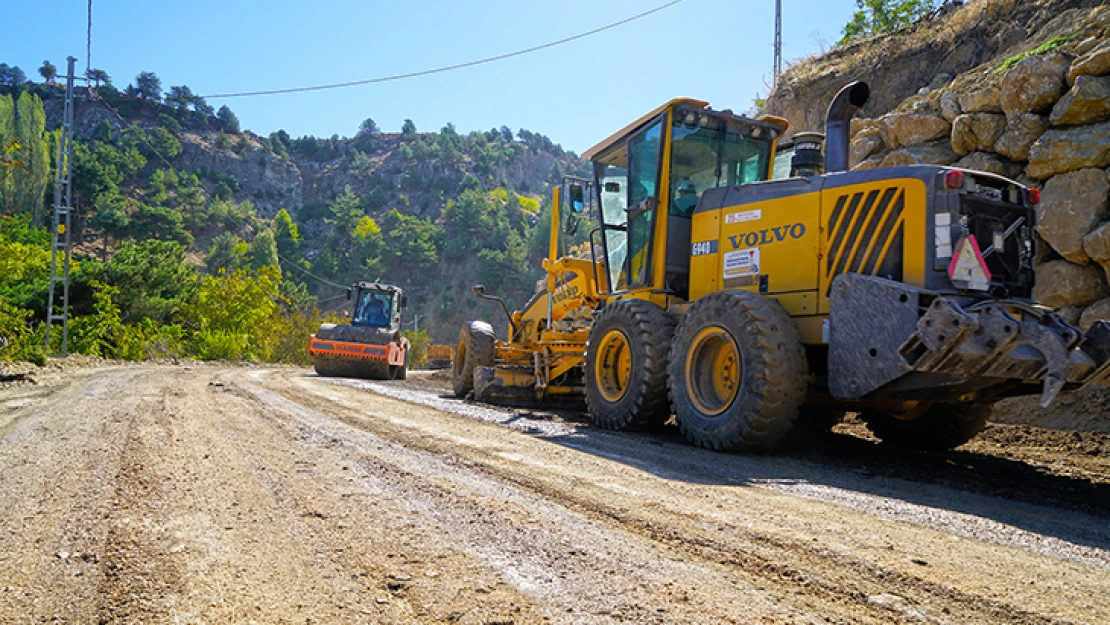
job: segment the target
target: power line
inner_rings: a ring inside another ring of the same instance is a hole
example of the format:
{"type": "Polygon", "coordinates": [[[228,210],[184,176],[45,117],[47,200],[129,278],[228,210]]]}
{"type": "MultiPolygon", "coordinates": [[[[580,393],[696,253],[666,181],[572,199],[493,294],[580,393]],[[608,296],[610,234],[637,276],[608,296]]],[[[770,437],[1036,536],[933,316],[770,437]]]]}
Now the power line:
{"type": "Polygon", "coordinates": [[[347,289],[347,286],[337,284],[314,274],[296,264],[297,263],[278,254],[279,259],[283,260],[292,267],[321,282],[336,288],[347,289]]]}
{"type": "Polygon", "coordinates": [[[489,63],[510,58],[553,47],[590,36],[637,20],[682,2],[684,0],[673,0],[652,9],[601,27],[551,42],[508,53],[473,61],[426,70],[370,79],[314,86],[209,95],[203,97],[207,99],[243,97],[265,95],[272,95],[332,89],[387,82],[446,72],[489,63]]]}

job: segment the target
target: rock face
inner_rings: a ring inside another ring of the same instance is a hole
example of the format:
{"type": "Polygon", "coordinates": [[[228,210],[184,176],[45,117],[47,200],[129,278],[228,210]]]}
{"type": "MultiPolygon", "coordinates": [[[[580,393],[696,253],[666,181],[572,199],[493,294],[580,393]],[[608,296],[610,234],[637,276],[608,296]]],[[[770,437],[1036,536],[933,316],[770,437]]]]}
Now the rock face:
{"type": "Polygon", "coordinates": [[[1000,89],[992,87],[987,89],[978,90],[960,94],[958,97],[959,106],[963,113],[1002,113],[1003,111],[1001,100],[1002,95],[1000,89]]]}
{"type": "Polygon", "coordinates": [[[927,114],[908,113],[906,114],[892,114],[881,118],[879,125],[880,134],[885,145],[889,148],[894,149],[904,146],[910,146],[941,138],[949,134],[950,130],[950,123],[943,118],[935,115],[927,114]]]}
{"type": "Polygon", "coordinates": [[[1084,249],[1084,238],[1098,223],[1107,210],[1107,195],[1110,189],[1105,172],[1099,169],[1084,169],[1054,177],[1047,182],[1042,192],[1041,202],[1037,208],[1037,231],[1052,248],[1067,260],[1080,264],[1089,262],[1090,257],[1084,249]]]}
{"type": "Polygon", "coordinates": [[[1110,164],[1110,122],[1063,129],[1054,129],[1046,132],[1031,146],[1027,173],[1031,178],[1045,179],[1054,175],[1089,167],[1104,167],[1110,164]]]}
{"type": "Polygon", "coordinates": [[[1108,295],[1101,271],[1093,265],[1077,265],[1064,260],[1056,260],[1037,266],[1037,276],[1034,297],[1038,302],[1053,308],[1061,308],[1067,306],[1088,306],[1108,295]]]}
{"type": "Polygon", "coordinates": [[[991,150],[1007,126],[1006,118],[1002,115],[989,113],[972,113],[958,116],[952,123],[951,139],[952,147],[957,155],[964,156],[972,152],[991,150]]]}
{"type": "Polygon", "coordinates": [[[1102,320],[1110,321],[1110,298],[1106,298],[1098,301],[1085,309],[1079,319],[1078,324],[1081,330],[1085,332],[1096,322],[1102,320]]]}
{"type": "Polygon", "coordinates": [[[1065,78],[1072,61],[1062,53],[1053,53],[1048,55],[1028,57],[1018,62],[1004,75],[1001,85],[1001,102],[1002,108],[1008,118],[1014,118],[1026,113],[1047,112],[1059,98],[1066,86],[1065,78]]]}
{"type": "Polygon", "coordinates": [[[949,140],[941,139],[930,143],[910,146],[890,152],[881,162],[881,167],[887,167],[918,164],[932,164],[947,165],[956,161],[958,156],[952,149],[949,140]]]}
{"type": "Polygon", "coordinates": [[[1050,128],[1050,124],[1045,117],[1028,113],[1009,120],[1004,131],[995,144],[994,151],[1016,161],[1025,161],[1029,159],[1030,148],[1042,134],[1050,128]]]}
{"type": "Polygon", "coordinates": [[[1049,117],[1052,124],[1059,126],[1067,126],[1096,123],[1110,118],[1110,76],[1102,77],[1079,75],[1074,85],[1055,105],[1049,117]]]}
{"type": "Polygon", "coordinates": [[[1083,242],[1083,248],[1087,255],[1094,261],[1100,264],[1105,272],[1107,277],[1107,281],[1110,282],[1110,223],[1104,223],[1085,236],[1083,242]]]}
{"type": "Polygon", "coordinates": [[[1100,76],[1110,73],[1110,41],[1104,41],[1075,60],[1070,67],[1068,74],[1068,84],[1074,84],[1079,76],[1088,75],[1100,76]]]}
{"type": "Polygon", "coordinates": [[[954,166],[966,169],[992,173],[1013,179],[1021,175],[1023,168],[1021,164],[989,152],[974,152],[955,162],[954,166]]]}
{"type": "Polygon", "coordinates": [[[852,166],[856,165],[882,149],[884,145],[880,130],[874,127],[862,131],[856,135],[850,146],[850,162],[852,166]]]}

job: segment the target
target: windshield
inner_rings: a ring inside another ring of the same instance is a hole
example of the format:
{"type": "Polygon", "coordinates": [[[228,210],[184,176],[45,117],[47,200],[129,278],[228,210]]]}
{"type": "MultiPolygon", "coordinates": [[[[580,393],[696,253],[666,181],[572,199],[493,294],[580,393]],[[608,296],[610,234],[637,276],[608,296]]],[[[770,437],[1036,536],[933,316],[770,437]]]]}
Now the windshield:
{"type": "Polygon", "coordinates": [[[771,145],[770,137],[753,137],[754,126],[736,121],[680,110],[675,112],[672,132],[671,175],[671,203],[669,214],[689,218],[693,213],[701,194],[707,189],[725,186],[732,186],[767,180],[771,145]]]}
{"type": "Polygon", "coordinates": [[[360,292],[355,308],[355,313],[352,320],[352,325],[357,325],[381,327],[388,327],[390,323],[393,294],[387,291],[375,291],[365,290],[360,292]]]}

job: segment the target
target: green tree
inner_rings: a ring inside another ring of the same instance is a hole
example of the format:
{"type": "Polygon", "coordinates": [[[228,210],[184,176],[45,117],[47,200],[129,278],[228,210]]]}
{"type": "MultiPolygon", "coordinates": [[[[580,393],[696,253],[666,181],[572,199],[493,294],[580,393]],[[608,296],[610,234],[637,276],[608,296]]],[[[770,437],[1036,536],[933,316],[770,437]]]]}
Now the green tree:
{"type": "Polygon", "coordinates": [[[268,230],[263,230],[257,234],[248,247],[247,256],[247,261],[251,269],[256,272],[264,267],[272,267],[278,270],[280,276],[280,265],[278,257],[274,234],[268,230]]]}
{"type": "Polygon", "coordinates": [[[274,236],[277,254],[288,259],[293,259],[299,252],[302,241],[298,226],[292,219],[287,210],[281,208],[275,216],[274,221],[274,236]]]}
{"type": "Polygon", "coordinates": [[[238,118],[227,105],[222,105],[218,111],[216,116],[225,131],[233,133],[240,133],[240,123],[238,118]]]}
{"type": "Polygon", "coordinates": [[[172,209],[160,206],[152,206],[136,201],[136,207],[131,216],[131,222],[128,228],[128,234],[132,237],[138,239],[157,239],[175,241],[187,246],[192,244],[193,238],[184,228],[183,218],[179,212],[172,209]]]}
{"type": "Polygon", "coordinates": [[[92,140],[107,143],[111,142],[113,137],[113,130],[110,122],[106,119],[104,119],[95,127],[92,136],[92,140]]]}
{"type": "Polygon", "coordinates": [[[417,128],[414,122],[410,119],[406,118],[404,121],[401,132],[401,137],[404,139],[412,139],[416,138],[417,132],[417,128]]]}
{"type": "Polygon", "coordinates": [[[359,197],[352,192],[350,186],[346,186],[343,194],[338,197],[330,207],[333,217],[324,220],[335,227],[336,231],[340,233],[345,237],[349,236],[365,213],[362,207],[359,197]]]}
{"type": "Polygon", "coordinates": [[[18,66],[10,66],[5,63],[0,63],[0,86],[4,86],[13,88],[21,86],[28,81],[22,69],[18,66]]]}
{"type": "Polygon", "coordinates": [[[205,264],[209,274],[216,275],[222,270],[226,273],[231,273],[245,266],[247,261],[246,257],[247,247],[236,235],[230,232],[223,232],[215,238],[209,252],[205,258],[205,264]]]}
{"type": "Polygon", "coordinates": [[[100,88],[102,84],[106,86],[111,86],[112,82],[110,76],[102,69],[90,69],[87,75],[88,79],[94,82],[94,88],[100,88]]]}
{"type": "Polygon", "coordinates": [[[936,0],[856,0],[857,9],[853,14],[852,19],[843,27],[843,37],[840,43],[845,43],[856,38],[867,37],[894,31],[907,26],[926,16],[935,9],[936,0]]]}
{"type": "Polygon", "coordinates": [[[88,223],[92,227],[102,230],[108,237],[118,240],[129,233],[131,220],[127,211],[125,199],[116,193],[104,193],[97,197],[94,204],[94,209],[88,223]]]}
{"type": "Polygon", "coordinates": [[[127,242],[120,246],[110,260],[93,271],[93,278],[119,288],[118,295],[113,298],[119,305],[123,321],[127,323],[136,323],[143,319],[150,319],[158,323],[167,323],[175,319],[181,312],[195,292],[197,284],[197,276],[187,262],[185,247],[176,241],[164,241],[151,239],[139,242],[127,242]]]}
{"type": "Polygon", "coordinates": [[[390,265],[390,269],[404,270],[410,274],[425,269],[438,261],[437,241],[440,233],[438,227],[429,220],[402,214],[393,208],[383,219],[385,235],[383,256],[390,265]]]}
{"type": "Polygon", "coordinates": [[[42,65],[38,71],[39,73],[47,83],[52,83],[57,76],[57,68],[48,60],[44,60],[42,65]]]}
{"type": "Polygon", "coordinates": [[[22,166],[11,169],[0,187],[0,211],[18,213],[25,212],[40,216],[44,206],[44,195],[49,181],[50,169],[50,145],[49,134],[45,132],[46,118],[41,99],[37,95],[24,91],[15,99],[7,95],[0,95],[0,145],[7,145],[14,140],[20,147],[20,160],[22,166]]]}
{"type": "Polygon", "coordinates": [[[380,129],[374,120],[370,118],[366,118],[360,125],[359,129],[355,137],[371,137],[380,133],[380,129]]]}
{"type": "Polygon", "coordinates": [[[133,90],[135,96],[160,103],[162,97],[162,91],[160,78],[152,72],[142,71],[136,78],[136,82],[133,90]]]}

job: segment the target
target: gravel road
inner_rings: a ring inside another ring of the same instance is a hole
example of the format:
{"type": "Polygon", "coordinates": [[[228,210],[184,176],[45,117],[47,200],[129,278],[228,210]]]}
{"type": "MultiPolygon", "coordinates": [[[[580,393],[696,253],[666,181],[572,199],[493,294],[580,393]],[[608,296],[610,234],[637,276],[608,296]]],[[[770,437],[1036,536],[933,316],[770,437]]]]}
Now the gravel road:
{"type": "Polygon", "coordinates": [[[672,432],[633,435],[590,428],[578,410],[511,410],[460,402],[424,376],[402,384],[319,378],[307,369],[193,366],[120,367],[65,370],[0,387],[0,623],[903,623],[1110,623],[1110,436],[998,424],[960,450],[942,454],[897,453],[877,445],[857,422],[847,422],[830,433],[802,432],[775,455],[720,454],[692,448],[672,432]]]}

